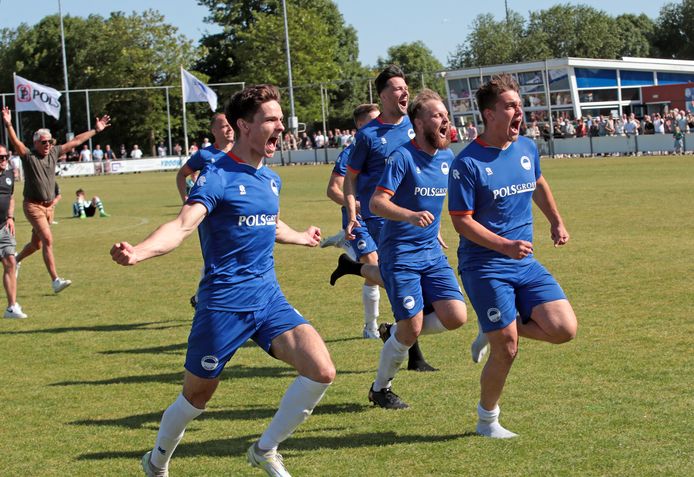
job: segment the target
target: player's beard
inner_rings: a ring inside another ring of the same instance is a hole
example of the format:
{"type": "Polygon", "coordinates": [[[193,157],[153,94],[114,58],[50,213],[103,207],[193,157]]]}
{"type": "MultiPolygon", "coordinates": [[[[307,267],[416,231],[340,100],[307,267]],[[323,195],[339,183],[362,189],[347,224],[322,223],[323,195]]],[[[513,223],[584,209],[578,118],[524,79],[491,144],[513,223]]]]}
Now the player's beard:
{"type": "Polygon", "coordinates": [[[443,149],[448,147],[451,141],[450,138],[450,129],[446,127],[446,133],[444,138],[439,135],[440,128],[438,127],[436,128],[426,127],[424,131],[425,140],[433,147],[436,149],[443,149]]]}

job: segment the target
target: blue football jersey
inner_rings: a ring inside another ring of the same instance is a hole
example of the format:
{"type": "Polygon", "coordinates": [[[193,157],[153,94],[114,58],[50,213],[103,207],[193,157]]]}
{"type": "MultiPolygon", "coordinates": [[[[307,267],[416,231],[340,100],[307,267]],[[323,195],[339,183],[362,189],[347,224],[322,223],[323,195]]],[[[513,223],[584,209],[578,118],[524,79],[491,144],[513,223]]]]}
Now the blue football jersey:
{"type": "Polygon", "coordinates": [[[391,201],[398,206],[415,211],[428,210],[436,219],[425,229],[403,221],[386,220],[382,229],[379,244],[379,257],[382,261],[407,263],[428,261],[441,255],[442,251],[437,238],[440,224],[440,218],[447,190],[449,169],[454,156],[450,149],[437,150],[433,156],[420,149],[413,140],[395,150],[388,160],[377,188],[393,196],[391,201]]]}
{"type": "MultiPolygon", "coordinates": [[[[453,161],[449,178],[449,210],[451,215],[470,215],[483,226],[496,234],[511,240],[533,241],[532,195],[536,187],[536,182],[541,176],[540,160],[535,144],[527,138],[521,137],[504,150],[489,146],[478,139],[466,147],[453,161]]],[[[518,265],[519,261],[477,244],[460,235],[458,255],[460,269],[477,267],[491,263],[502,265],[518,265]]]]}
{"type": "Polygon", "coordinates": [[[338,156],[333,169],[332,174],[344,177],[346,174],[348,160],[354,148],[354,142],[342,150],[342,151],[338,156]]]}
{"type": "Polygon", "coordinates": [[[207,165],[215,162],[218,158],[223,157],[225,153],[216,148],[213,144],[203,149],[196,151],[188,160],[185,165],[189,166],[194,171],[201,171],[207,165]]]}
{"type": "Polygon", "coordinates": [[[205,269],[198,292],[199,302],[208,308],[216,310],[246,311],[260,309],[278,285],[275,274],[273,252],[279,208],[279,193],[282,185],[279,176],[265,166],[258,169],[244,163],[232,153],[228,153],[206,168],[198,179],[188,199],[188,203],[200,203],[206,207],[207,215],[198,228],[205,269]]]}
{"type": "Polygon", "coordinates": [[[382,175],[386,161],[395,149],[414,138],[414,131],[408,117],[406,115],[399,124],[389,124],[383,123],[380,117],[375,118],[358,131],[354,143],[355,147],[348,160],[348,168],[354,173],[358,174],[357,181],[357,194],[362,206],[361,215],[364,220],[374,217],[368,207],[368,203],[382,175]]]}

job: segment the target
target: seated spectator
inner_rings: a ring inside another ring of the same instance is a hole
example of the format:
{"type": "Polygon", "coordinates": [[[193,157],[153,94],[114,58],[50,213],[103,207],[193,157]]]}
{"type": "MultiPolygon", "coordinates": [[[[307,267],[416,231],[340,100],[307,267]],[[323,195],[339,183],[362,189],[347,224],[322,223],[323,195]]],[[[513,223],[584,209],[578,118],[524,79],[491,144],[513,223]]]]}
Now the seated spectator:
{"type": "Polygon", "coordinates": [[[86,201],[84,190],[80,188],[76,192],[76,198],[73,204],[73,217],[83,219],[87,217],[93,217],[98,209],[100,217],[109,217],[110,215],[105,212],[103,205],[99,197],[97,196],[92,197],[91,201],[86,201]]]}

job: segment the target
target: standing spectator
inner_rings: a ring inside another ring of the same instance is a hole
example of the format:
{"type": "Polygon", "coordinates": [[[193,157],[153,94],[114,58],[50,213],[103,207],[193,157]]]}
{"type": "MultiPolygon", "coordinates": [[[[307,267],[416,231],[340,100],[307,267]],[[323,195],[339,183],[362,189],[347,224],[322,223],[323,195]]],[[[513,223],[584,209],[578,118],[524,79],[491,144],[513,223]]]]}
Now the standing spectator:
{"type": "Polygon", "coordinates": [[[134,144],[132,150],[130,154],[131,158],[135,159],[139,159],[142,158],[143,154],[142,150],[141,150],[137,144],[134,144]]]}
{"type": "Polygon", "coordinates": [[[571,119],[566,118],[564,122],[563,131],[563,137],[566,138],[572,138],[576,137],[576,130],[572,123],[571,119]]]}
{"type": "Polygon", "coordinates": [[[197,144],[197,142],[193,141],[192,145],[189,147],[188,154],[191,155],[192,155],[199,150],[199,148],[197,144]]]}
{"type": "Polygon", "coordinates": [[[83,148],[80,152],[79,158],[80,162],[91,162],[92,160],[92,154],[87,144],[83,144],[83,148]]]}
{"type": "Polygon", "coordinates": [[[468,141],[474,141],[476,138],[478,134],[477,128],[475,126],[472,122],[468,122],[467,128],[466,129],[468,141]]]}
{"type": "Polygon", "coordinates": [[[127,159],[128,157],[128,153],[124,144],[121,144],[119,151],[119,155],[121,159],[127,159]]]}
{"type": "Polygon", "coordinates": [[[202,149],[205,149],[211,146],[212,146],[212,144],[206,136],[204,139],[203,137],[203,142],[201,146],[202,149]]]}
{"type": "Polygon", "coordinates": [[[665,124],[663,119],[659,113],[655,113],[653,122],[655,135],[656,134],[664,134],[665,132],[665,124]]]}
{"type": "Polygon", "coordinates": [[[627,116],[624,112],[619,119],[618,118],[615,122],[615,135],[619,136],[623,136],[625,135],[624,128],[625,125],[628,120],[627,121],[627,116]]]}
{"type": "Polygon", "coordinates": [[[19,181],[23,180],[23,175],[21,163],[21,159],[14,151],[10,150],[9,153],[10,160],[10,164],[14,173],[15,181],[19,181]]]}
{"type": "Polygon", "coordinates": [[[645,115],[643,119],[643,134],[646,135],[651,135],[655,133],[655,128],[650,116],[649,115],[645,115]]]}
{"type": "Polygon", "coordinates": [[[53,220],[54,206],[56,199],[55,171],[57,160],[63,150],[69,150],[77,147],[109,126],[110,118],[107,114],[96,121],[95,128],[80,134],[61,146],[55,146],[51,133],[48,129],[38,129],[33,136],[34,147],[31,151],[20,141],[15,132],[11,120],[11,112],[6,106],[2,111],[3,118],[12,144],[19,154],[22,160],[26,176],[23,207],[25,215],[32,227],[32,235],[31,240],[16,257],[17,263],[42,248],[45,265],[52,280],[52,288],[54,293],[58,293],[68,287],[72,281],[58,277],[53,251],[53,238],[50,227],[53,220]]]}
{"type": "Polygon", "coordinates": [[[450,141],[451,143],[455,143],[459,142],[459,137],[457,128],[452,124],[450,126],[450,141]]]}
{"type": "Polygon", "coordinates": [[[526,136],[531,139],[533,140],[537,140],[540,136],[540,131],[536,121],[532,121],[526,131],[526,136]]]}
{"type": "Polygon", "coordinates": [[[106,145],[104,150],[103,153],[103,158],[107,161],[111,161],[116,159],[115,155],[110,146],[111,145],[106,145]]]}
{"type": "Polygon", "coordinates": [[[167,149],[164,144],[163,142],[160,142],[157,148],[157,156],[160,157],[165,157],[167,154],[167,149]]]}
{"type": "Polygon", "coordinates": [[[325,146],[325,137],[322,132],[322,131],[319,130],[316,135],[315,138],[315,148],[320,149],[324,148],[325,146]]]}
{"type": "Polygon", "coordinates": [[[8,302],[8,306],[4,313],[4,318],[28,318],[16,300],[16,271],[15,250],[16,246],[14,213],[15,203],[13,194],[14,190],[14,174],[9,167],[9,154],[4,145],[0,144],[0,256],[3,266],[3,280],[8,302]]]}
{"type": "Polygon", "coordinates": [[[176,143],[173,148],[174,155],[181,157],[182,155],[182,148],[180,144],[178,143],[176,143]]]}
{"type": "Polygon", "coordinates": [[[349,146],[353,142],[355,134],[354,132],[350,133],[350,131],[346,129],[342,132],[342,147],[345,148],[349,146]]]}
{"type": "Polygon", "coordinates": [[[585,118],[581,117],[577,122],[576,131],[576,137],[580,138],[583,137],[587,136],[588,132],[587,122],[586,124],[585,118]]]}
{"type": "Polygon", "coordinates": [[[639,123],[632,112],[629,116],[628,122],[625,125],[625,134],[628,136],[634,136],[639,134],[639,123]]]}
{"type": "Polygon", "coordinates": [[[337,147],[336,140],[336,138],[332,130],[329,130],[327,134],[327,147],[329,148],[333,148],[337,147]]]}
{"type": "Polygon", "coordinates": [[[92,157],[94,161],[102,161],[104,157],[104,152],[99,144],[97,144],[92,152],[92,157]]]}
{"type": "Polygon", "coordinates": [[[674,142],[674,154],[683,154],[684,150],[683,144],[684,134],[679,126],[675,126],[675,130],[673,134],[674,142]]]}
{"type": "Polygon", "coordinates": [[[306,132],[302,132],[301,134],[301,138],[300,143],[299,145],[300,149],[312,149],[312,146],[311,141],[306,132]]]}

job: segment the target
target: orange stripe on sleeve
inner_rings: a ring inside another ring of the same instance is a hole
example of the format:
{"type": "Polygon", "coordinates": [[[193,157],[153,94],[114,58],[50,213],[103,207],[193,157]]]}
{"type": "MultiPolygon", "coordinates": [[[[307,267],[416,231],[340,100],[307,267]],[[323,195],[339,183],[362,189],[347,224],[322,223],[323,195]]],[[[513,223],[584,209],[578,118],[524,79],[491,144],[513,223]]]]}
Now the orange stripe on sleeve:
{"type": "Polygon", "coordinates": [[[474,213],[474,211],[449,211],[449,214],[453,216],[462,216],[473,215],[474,213]]]}
{"type": "Polygon", "coordinates": [[[360,172],[360,170],[353,169],[352,167],[348,166],[347,165],[347,169],[354,174],[358,175],[360,172]]]}
{"type": "Polygon", "coordinates": [[[376,189],[384,192],[392,196],[394,196],[394,191],[392,191],[386,188],[379,186],[377,186],[376,189]]]}

